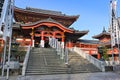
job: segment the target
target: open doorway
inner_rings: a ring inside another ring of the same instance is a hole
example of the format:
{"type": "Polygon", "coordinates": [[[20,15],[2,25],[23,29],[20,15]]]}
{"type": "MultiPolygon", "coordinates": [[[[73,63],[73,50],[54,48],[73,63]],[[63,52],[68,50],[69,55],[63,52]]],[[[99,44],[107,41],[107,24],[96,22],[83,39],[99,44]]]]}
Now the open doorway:
{"type": "Polygon", "coordinates": [[[44,46],[45,48],[49,48],[50,47],[49,42],[49,38],[47,37],[45,37],[45,42],[44,46]]]}
{"type": "Polygon", "coordinates": [[[40,37],[35,37],[35,47],[40,47],[40,37]]]}

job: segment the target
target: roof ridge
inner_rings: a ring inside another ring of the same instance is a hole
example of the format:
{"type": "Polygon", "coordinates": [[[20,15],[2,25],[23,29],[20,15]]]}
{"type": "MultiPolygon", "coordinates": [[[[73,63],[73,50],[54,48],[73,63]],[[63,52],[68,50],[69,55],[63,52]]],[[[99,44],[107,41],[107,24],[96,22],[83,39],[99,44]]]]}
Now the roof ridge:
{"type": "Polygon", "coordinates": [[[26,7],[26,10],[30,10],[38,12],[46,13],[51,14],[64,15],[66,15],[61,13],[63,12],[51,10],[42,9],[38,8],[26,7]]]}

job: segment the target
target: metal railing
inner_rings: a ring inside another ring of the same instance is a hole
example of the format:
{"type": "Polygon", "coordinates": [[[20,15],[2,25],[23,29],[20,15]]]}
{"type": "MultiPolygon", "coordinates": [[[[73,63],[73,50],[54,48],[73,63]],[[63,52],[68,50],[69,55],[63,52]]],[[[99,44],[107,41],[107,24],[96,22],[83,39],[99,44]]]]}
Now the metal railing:
{"type": "Polygon", "coordinates": [[[105,66],[104,62],[101,61],[86,53],[82,50],[80,48],[74,47],[73,50],[74,51],[84,58],[86,59],[93,64],[102,71],[104,72],[105,70],[105,66]]]}
{"type": "Polygon", "coordinates": [[[23,63],[22,72],[22,76],[25,76],[25,73],[28,61],[30,52],[31,47],[29,46],[27,50],[27,52],[25,56],[24,62],[23,63]]]}
{"type": "Polygon", "coordinates": [[[49,38],[49,44],[52,48],[56,49],[57,52],[55,53],[60,56],[60,60],[61,59],[66,63],[64,64],[68,64],[68,49],[64,46],[62,46],[60,41],[58,41],[58,39],[53,38],[49,38]]]}

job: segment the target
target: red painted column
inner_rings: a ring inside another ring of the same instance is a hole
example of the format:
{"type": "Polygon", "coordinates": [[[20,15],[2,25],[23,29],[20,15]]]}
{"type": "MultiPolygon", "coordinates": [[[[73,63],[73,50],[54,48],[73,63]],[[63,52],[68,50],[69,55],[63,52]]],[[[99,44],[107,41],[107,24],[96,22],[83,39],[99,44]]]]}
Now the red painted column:
{"type": "Polygon", "coordinates": [[[97,57],[97,59],[100,59],[100,54],[98,52],[97,57]]]}
{"type": "Polygon", "coordinates": [[[64,48],[64,31],[62,34],[61,46],[64,48]]]}
{"type": "Polygon", "coordinates": [[[41,34],[41,40],[44,40],[44,31],[42,31],[41,34]]]}
{"type": "Polygon", "coordinates": [[[92,55],[92,50],[89,50],[89,54],[92,55]]]}
{"type": "Polygon", "coordinates": [[[61,42],[64,42],[64,38],[63,36],[61,42]]]}
{"type": "Polygon", "coordinates": [[[70,48],[74,47],[72,45],[72,43],[73,42],[69,41],[69,48],[70,48]]]}
{"type": "Polygon", "coordinates": [[[45,42],[44,39],[44,31],[41,32],[41,37],[40,46],[43,47],[44,47],[45,42]]]}
{"type": "Polygon", "coordinates": [[[34,46],[34,28],[32,28],[31,39],[31,44],[30,44],[33,48],[34,46]]]}
{"type": "Polygon", "coordinates": [[[115,62],[117,59],[117,55],[115,55],[119,53],[119,50],[116,48],[113,49],[114,53],[114,58],[115,62]]]}
{"type": "Polygon", "coordinates": [[[114,56],[114,61],[116,61],[117,60],[117,56],[115,54],[114,56]]]}

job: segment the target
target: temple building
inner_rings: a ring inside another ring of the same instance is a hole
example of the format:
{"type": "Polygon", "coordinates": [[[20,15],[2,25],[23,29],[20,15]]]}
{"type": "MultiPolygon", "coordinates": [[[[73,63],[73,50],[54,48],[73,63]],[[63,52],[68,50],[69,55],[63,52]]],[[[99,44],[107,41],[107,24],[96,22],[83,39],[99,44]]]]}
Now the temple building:
{"type": "Polygon", "coordinates": [[[69,15],[63,14],[60,12],[56,11],[46,10],[34,8],[28,7],[25,9],[20,8],[16,7],[15,6],[14,12],[14,16],[15,22],[13,26],[13,40],[21,44],[19,45],[22,46],[26,46],[31,45],[33,47],[49,47],[49,37],[53,38],[58,39],[58,40],[61,44],[63,47],[67,47],[70,48],[75,47],[75,46],[80,48],[87,53],[99,59],[100,57],[97,47],[99,46],[100,42],[105,42],[110,39],[110,37],[109,33],[105,33],[105,31],[103,31],[103,33],[99,35],[92,37],[100,40],[91,40],[79,39],[82,37],[87,34],[88,34],[89,31],[87,30],[80,31],[70,27],[79,17],[79,15],[75,15],[71,16],[69,15]]]}
{"type": "MultiPolygon", "coordinates": [[[[107,48],[107,54],[109,57],[109,59],[113,60],[111,59],[112,57],[113,52],[114,53],[113,57],[114,55],[114,60],[118,60],[119,52],[117,48],[116,47],[116,46],[113,47],[113,51],[111,48],[111,36],[109,31],[108,33],[105,29],[104,27],[102,33],[98,34],[99,35],[91,36],[94,38],[99,40],[99,46],[103,46],[107,48]]],[[[99,53],[98,52],[98,54],[99,54],[99,53]]]]}
{"type": "MultiPolygon", "coordinates": [[[[110,47],[111,49],[110,34],[110,33],[105,30],[105,28],[104,27],[102,33],[99,34],[92,37],[93,38],[99,40],[91,40],[81,39],[81,37],[85,36],[90,31],[86,30],[80,31],[70,27],[79,17],[79,15],[67,15],[62,13],[62,12],[47,10],[40,9],[28,7],[25,8],[27,9],[23,9],[21,8],[15,7],[14,10],[14,19],[15,21],[13,25],[13,29],[12,40],[15,41],[21,45],[19,46],[26,46],[30,45],[32,47],[46,47],[44,48],[50,47],[49,44],[49,38],[53,38],[58,39],[59,43],[60,41],[61,46],[69,48],[75,47],[75,46],[80,48],[82,50],[86,52],[86,53],[91,55],[99,59],[100,59],[100,55],[98,52],[98,51],[97,47],[103,45],[107,46],[109,49],[107,53],[111,56],[112,55],[111,52],[110,47]]],[[[116,57],[118,56],[118,52],[117,51],[115,55],[116,57]]],[[[118,20],[119,22],[119,17],[118,20]]]]}
{"type": "Polygon", "coordinates": [[[69,47],[73,47],[72,43],[73,44],[74,43],[80,38],[88,33],[88,30],[80,31],[76,30],[73,28],[69,28],[79,17],[79,15],[70,16],[65,14],[63,14],[60,12],[47,10],[32,8],[28,7],[25,9],[23,9],[15,7],[14,11],[14,15],[15,23],[13,27],[13,39],[14,39],[18,42],[19,42],[21,46],[31,45],[33,47],[39,47],[37,46],[44,47],[49,47],[48,43],[49,41],[48,37],[49,38],[50,37],[58,39],[61,43],[61,45],[63,45],[69,47]]]}

